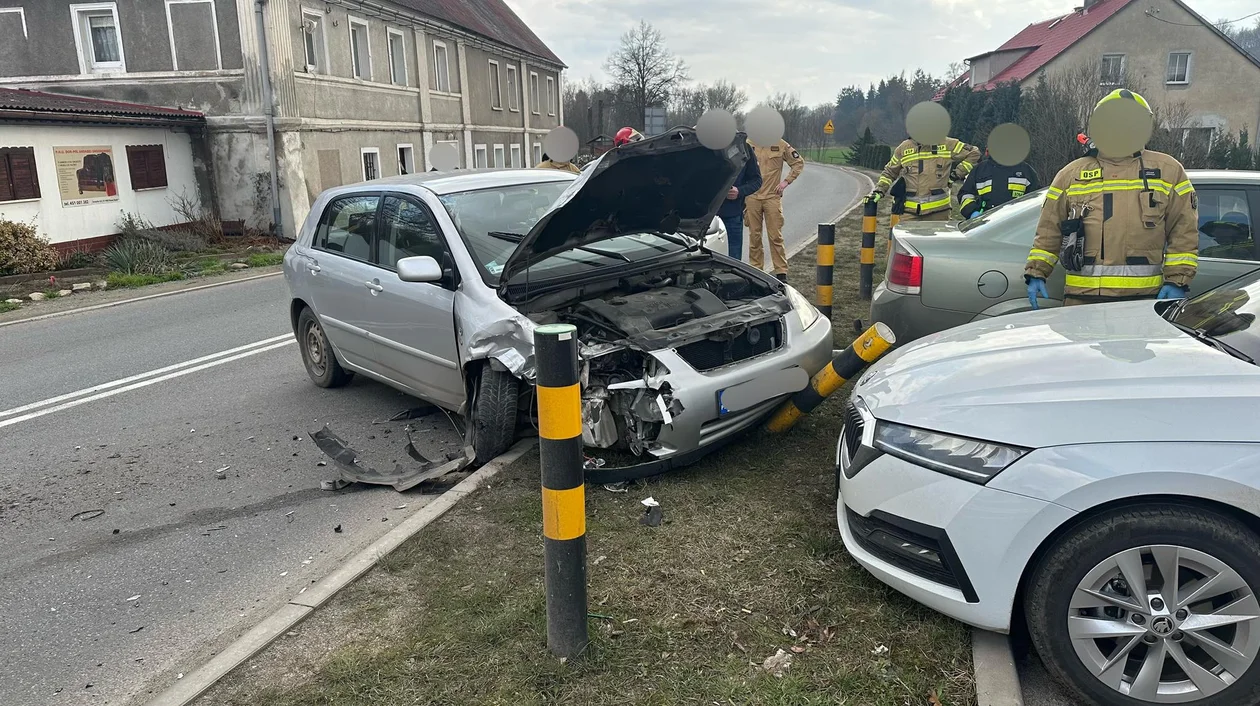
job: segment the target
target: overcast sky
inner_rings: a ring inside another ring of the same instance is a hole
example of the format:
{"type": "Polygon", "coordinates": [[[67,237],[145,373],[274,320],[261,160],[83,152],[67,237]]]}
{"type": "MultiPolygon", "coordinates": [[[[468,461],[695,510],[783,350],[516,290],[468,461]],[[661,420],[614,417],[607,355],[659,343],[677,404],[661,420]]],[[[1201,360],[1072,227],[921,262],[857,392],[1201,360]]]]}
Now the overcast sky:
{"type": "MultiPolygon", "coordinates": [[[[1025,0],[1018,2],[956,0],[506,0],[569,67],[565,81],[605,77],[602,64],[626,30],[644,18],[662,32],[671,51],[685,60],[695,81],[711,82],[722,77],[744,87],[754,104],[777,91],[796,92],[806,105],[833,100],[840,87],[856,83],[863,85],[904,69],[908,74],[920,67],[939,76],[951,63],[995,48],[1029,24],[1070,12],[1080,0],[1025,0]]],[[[1234,19],[1257,10],[1256,0],[1190,0],[1189,6],[1209,20],[1234,19]]]]}

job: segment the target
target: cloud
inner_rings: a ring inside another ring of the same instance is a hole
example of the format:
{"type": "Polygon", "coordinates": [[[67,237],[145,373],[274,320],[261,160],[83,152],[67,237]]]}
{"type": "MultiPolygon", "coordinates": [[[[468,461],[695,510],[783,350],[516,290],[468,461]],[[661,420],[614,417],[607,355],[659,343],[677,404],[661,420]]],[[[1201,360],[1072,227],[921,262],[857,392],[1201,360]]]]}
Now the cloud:
{"type": "MultiPolygon", "coordinates": [[[[643,18],[662,32],[669,48],[686,62],[695,81],[711,82],[723,78],[743,87],[755,103],[778,91],[796,93],[806,105],[831,101],[842,86],[865,85],[897,72],[911,73],[918,68],[940,76],[949,64],[994,48],[1031,23],[1069,12],[1080,0],[1026,0],[1020,3],[978,3],[973,0],[655,0],[507,0],[520,16],[570,67],[566,80],[605,79],[603,65],[606,57],[618,46],[620,36],[643,18]]],[[[1192,0],[1191,6],[1209,19],[1238,17],[1253,10],[1253,0],[1192,0]]]]}

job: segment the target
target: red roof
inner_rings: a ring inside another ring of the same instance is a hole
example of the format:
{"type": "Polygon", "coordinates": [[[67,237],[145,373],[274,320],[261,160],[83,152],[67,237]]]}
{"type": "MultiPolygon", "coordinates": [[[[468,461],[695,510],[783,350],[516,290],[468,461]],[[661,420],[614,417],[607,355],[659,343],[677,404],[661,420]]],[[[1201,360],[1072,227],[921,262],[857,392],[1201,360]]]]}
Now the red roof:
{"type": "Polygon", "coordinates": [[[130,118],[150,118],[185,119],[193,122],[205,119],[201,112],[180,109],[49,93],[25,89],[0,88],[0,110],[12,113],[54,113],[70,115],[115,116],[130,118]]]}
{"type": "Polygon", "coordinates": [[[563,66],[563,62],[534,33],[503,0],[393,0],[399,5],[447,22],[500,43],[513,47],[524,52],[563,66]]]}
{"type": "Polygon", "coordinates": [[[1047,64],[1113,15],[1134,0],[1100,0],[1091,5],[1088,10],[1078,11],[1046,21],[1030,25],[991,53],[1022,49],[1030,51],[984,84],[973,88],[984,90],[991,89],[1001,83],[1020,82],[1047,64]]]}

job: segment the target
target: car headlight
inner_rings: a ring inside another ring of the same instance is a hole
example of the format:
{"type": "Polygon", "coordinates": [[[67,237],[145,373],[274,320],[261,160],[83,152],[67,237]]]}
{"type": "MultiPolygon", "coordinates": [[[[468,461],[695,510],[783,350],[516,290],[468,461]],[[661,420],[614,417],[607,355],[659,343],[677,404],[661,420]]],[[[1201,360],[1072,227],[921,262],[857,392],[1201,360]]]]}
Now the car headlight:
{"type": "Polygon", "coordinates": [[[1028,453],[1029,449],[949,435],[894,423],[879,421],[876,426],[873,443],[876,448],[916,464],[972,482],[984,484],[1001,471],[1028,453]]]}
{"type": "Polygon", "coordinates": [[[807,329],[819,319],[821,315],[819,311],[801,294],[791,286],[785,285],[785,291],[794,310],[798,316],[801,323],[802,329],[807,329]]]}

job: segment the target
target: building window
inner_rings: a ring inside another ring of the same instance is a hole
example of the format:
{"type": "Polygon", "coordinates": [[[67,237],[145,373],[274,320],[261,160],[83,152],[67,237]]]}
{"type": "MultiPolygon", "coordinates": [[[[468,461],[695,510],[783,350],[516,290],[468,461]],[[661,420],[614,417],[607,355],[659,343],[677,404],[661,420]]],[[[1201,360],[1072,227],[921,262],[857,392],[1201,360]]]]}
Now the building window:
{"type": "Polygon", "coordinates": [[[397,144],[398,160],[398,173],[401,175],[411,174],[415,172],[414,159],[414,152],[412,144],[397,144]]]}
{"type": "Polygon", "coordinates": [[[447,47],[444,43],[435,41],[433,53],[434,65],[435,87],[437,91],[444,92],[450,92],[450,86],[448,52],[447,47]]]}
{"type": "Polygon", "coordinates": [[[548,76],[546,79],[546,88],[547,92],[546,96],[547,104],[547,114],[550,116],[556,116],[555,93],[555,81],[553,77],[548,76]]]}
{"type": "Polygon", "coordinates": [[[1119,85],[1123,82],[1124,74],[1125,55],[1121,54],[1106,54],[1102,57],[1101,68],[1100,84],[1109,86],[1114,85],[1119,85]]]}
{"type": "MultiPolygon", "coordinates": [[[[460,148],[460,143],[456,140],[439,140],[435,143],[438,145],[450,145],[458,156],[459,157],[458,162],[459,167],[456,168],[462,167],[464,163],[465,155],[460,148]]],[[[430,172],[436,169],[430,164],[430,172]]]]}
{"type": "Polygon", "coordinates": [[[361,148],[362,168],[362,175],[364,181],[374,180],[380,177],[379,164],[379,150],[376,148],[361,148]]]}
{"type": "Polygon", "coordinates": [[[145,189],[166,188],[168,184],[162,145],[126,146],[129,170],[133,190],[145,189]]]}
{"type": "Polygon", "coordinates": [[[371,80],[372,76],[369,29],[365,21],[350,18],[349,23],[350,45],[353,77],[364,80],[371,80]]]}
{"type": "Polygon", "coordinates": [[[539,91],[539,79],[538,74],[531,72],[529,76],[530,88],[530,93],[531,111],[534,115],[538,115],[540,110],[539,91]]]}
{"type": "Polygon", "coordinates": [[[1205,158],[1210,150],[1214,141],[1215,129],[1208,127],[1183,128],[1183,143],[1185,153],[1199,159],[1205,158]]]}
{"type": "Polygon", "coordinates": [[[507,166],[505,162],[505,150],[504,146],[500,144],[495,144],[493,148],[494,163],[492,166],[499,168],[507,166]]]}
{"type": "Polygon", "coordinates": [[[76,46],[79,51],[81,73],[121,72],[125,70],[125,63],[119,28],[116,3],[110,2],[70,5],[72,18],[76,31],[76,46]]]}
{"type": "Polygon", "coordinates": [[[536,165],[542,162],[542,146],[540,142],[535,141],[532,146],[533,164],[536,165]]]}
{"type": "Polygon", "coordinates": [[[474,168],[485,168],[488,166],[487,161],[487,149],[486,145],[474,145],[474,168]]]}
{"type": "Polygon", "coordinates": [[[390,64],[390,75],[391,83],[404,86],[408,85],[405,54],[405,38],[402,32],[391,29],[387,31],[388,35],[388,45],[390,64]]]}
{"type": "Polygon", "coordinates": [[[510,64],[506,68],[506,76],[509,110],[513,112],[519,112],[519,100],[518,95],[519,91],[517,66],[510,64]]]}
{"type": "Polygon", "coordinates": [[[520,144],[512,144],[510,147],[510,161],[509,166],[512,168],[520,168],[522,165],[521,161],[522,153],[520,144]]]}
{"type": "Polygon", "coordinates": [[[40,197],[33,147],[15,147],[13,148],[0,148],[0,202],[30,199],[36,199],[40,197]]]}
{"type": "Polygon", "coordinates": [[[490,100],[491,108],[495,110],[502,110],[502,97],[500,79],[500,67],[498,61],[489,60],[489,82],[490,100]]]}
{"type": "Polygon", "coordinates": [[[1191,56],[1191,52],[1171,52],[1168,58],[1168,62],[1166,78],[1166,83],[1171,84],[1189,84],[1189,72],[1191,56]]]}
{"type": "Polygon", "coordinates": [[[327,73],[327,67],[323,17],[318,13],[303,12],[303,30],[306,71],[310,73],[327,73]]]}

